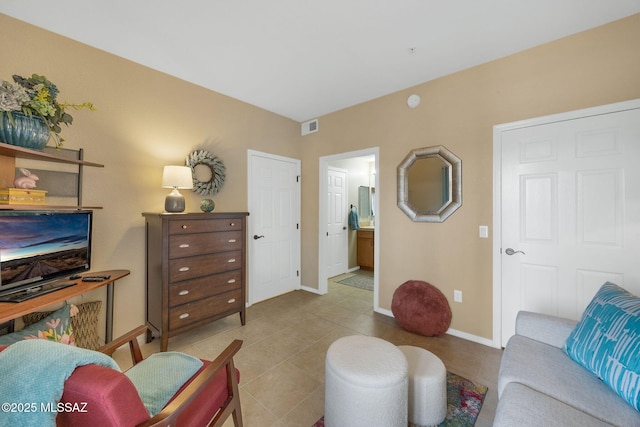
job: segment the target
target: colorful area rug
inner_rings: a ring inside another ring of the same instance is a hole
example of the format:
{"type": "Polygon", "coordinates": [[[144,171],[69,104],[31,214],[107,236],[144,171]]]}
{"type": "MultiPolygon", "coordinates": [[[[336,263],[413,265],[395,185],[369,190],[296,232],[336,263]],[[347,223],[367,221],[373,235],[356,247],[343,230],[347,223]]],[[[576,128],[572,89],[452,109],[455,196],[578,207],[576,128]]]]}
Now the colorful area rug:
{"type": "MultiPolygon", "coordinates": [[[[445,420],[437,427],[470,427],[474,426],[487,392],[488,388],[484,386],[475,384],[469,380],[453,373],[447,372],[447,414],[445,420]]],[[[324,417],[323,417],[315,423],[312,427],[324,427],[324,417]]]]}
{"type": "Polygon", "coordinates": [[[356,274],[356,275],[351,276],[336,282],[338,283],[350,286],[368,290],[373,291],[374,285],[373,278],[371,277],[356,274]]]}

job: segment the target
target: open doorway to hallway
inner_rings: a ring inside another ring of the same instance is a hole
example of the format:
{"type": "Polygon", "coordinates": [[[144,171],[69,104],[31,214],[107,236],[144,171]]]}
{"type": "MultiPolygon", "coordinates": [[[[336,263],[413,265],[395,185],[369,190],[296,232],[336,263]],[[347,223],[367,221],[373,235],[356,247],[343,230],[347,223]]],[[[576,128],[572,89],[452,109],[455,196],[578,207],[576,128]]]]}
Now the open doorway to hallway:
{"type": "Polygon", "coordinates": [[[379,177],[376,172],[379,168],[379,148],[374,148],[338,154],[320,158],[319,243],[319,290],[321,294],[329,293],[328,279],[332,277],[332,281],[356,282],[361,286],[366,286],[369,281],[372,287],[374,310],[378,305],[379,256],[375,248],[379,246],[377,229],[380,223],[379,208],[379,177]],[[340,172],[344,172],[345,180],[340,187],[340,172]]]}

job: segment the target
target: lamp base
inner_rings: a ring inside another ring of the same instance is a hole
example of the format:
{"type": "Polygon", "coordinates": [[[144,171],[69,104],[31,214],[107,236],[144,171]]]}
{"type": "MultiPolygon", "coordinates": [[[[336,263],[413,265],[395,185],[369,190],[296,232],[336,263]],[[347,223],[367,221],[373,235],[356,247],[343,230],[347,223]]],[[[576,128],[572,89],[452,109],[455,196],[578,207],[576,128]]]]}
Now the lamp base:
{"type": "Polygon", "coordinates": [[[173,189],[171,193],[165,197],[165,211],[174,213],[179,212],[183,212],[185,209],[185,200],[183,196],[179,192],[177,189],[173,189]]]}

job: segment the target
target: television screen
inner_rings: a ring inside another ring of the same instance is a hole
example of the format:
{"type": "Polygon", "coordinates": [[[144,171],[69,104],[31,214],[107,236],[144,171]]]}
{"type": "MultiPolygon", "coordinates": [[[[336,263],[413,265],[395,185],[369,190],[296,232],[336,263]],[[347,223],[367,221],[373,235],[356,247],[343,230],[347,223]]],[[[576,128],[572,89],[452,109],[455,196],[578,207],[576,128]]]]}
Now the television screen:
{"type": "Polygon", "coordinates": [[[60,278],[90,269],[91,248],[92,211],[75,210],[73,211],[0,211],[0,293],[7,289],[25,287],[60,278]]]}

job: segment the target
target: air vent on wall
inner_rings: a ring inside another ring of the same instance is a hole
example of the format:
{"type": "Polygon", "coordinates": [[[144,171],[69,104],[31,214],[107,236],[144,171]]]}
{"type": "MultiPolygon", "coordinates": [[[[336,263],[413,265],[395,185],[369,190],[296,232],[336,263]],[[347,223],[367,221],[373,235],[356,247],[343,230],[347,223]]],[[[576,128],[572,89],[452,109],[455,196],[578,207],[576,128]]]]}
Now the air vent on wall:
{"type": "Polygon", "coordinates": [[[319,124],[318,119],[314,119],[309,121],[308,121],[301,124],[301,132],[302,136],[304,136],[318,131],[319,124]]]}

